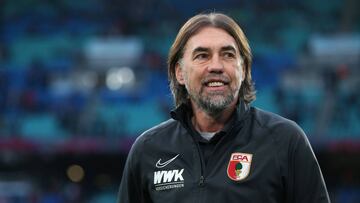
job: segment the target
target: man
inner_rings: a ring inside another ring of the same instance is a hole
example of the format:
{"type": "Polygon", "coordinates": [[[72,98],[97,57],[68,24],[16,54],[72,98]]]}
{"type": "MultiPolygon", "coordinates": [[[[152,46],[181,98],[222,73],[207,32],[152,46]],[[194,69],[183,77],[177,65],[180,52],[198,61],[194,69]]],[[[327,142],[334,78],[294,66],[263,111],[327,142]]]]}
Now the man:
{"type": "Polygon", "coordinates": [[[171,119],[143,133],[135,142],[128,156],[119,192],[118,203],[164,202],[203,203],[243,202],[276,203],[286,202],[291,203],[315,203],[330,202],[319,166],[309,143],[302,130],[293,122],[271,113],[249,106],[256,97],[251,76],[251,52],[246,38],[240,27],[228,16],[217,13],[197,15],[188,20],[180,30],[170,50],[168,61],[168,70],[171,88],[177,108],[171,112],[171,119]]]}

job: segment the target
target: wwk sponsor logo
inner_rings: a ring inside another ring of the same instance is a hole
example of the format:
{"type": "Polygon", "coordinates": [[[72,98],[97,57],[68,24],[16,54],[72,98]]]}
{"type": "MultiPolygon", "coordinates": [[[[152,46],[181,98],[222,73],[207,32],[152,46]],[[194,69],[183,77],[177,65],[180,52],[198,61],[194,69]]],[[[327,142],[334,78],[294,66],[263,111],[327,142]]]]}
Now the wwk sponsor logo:
{"type": "MultiPolygon", "coordinates": [[[[175,169],[173,170],[165,170],[155,171],[154,174],[154,182],[155,190],[159,191],[177,188],[181,188],[184,187],[184,180],[183,175],[184,169],[175,169]]],[[[161,159],[159,159],[159,161],[154,165],[158,168],[162,168],[169,164],[176,159],[179,155],[179,154],[165,162],[161,163],[161,159]]]]}

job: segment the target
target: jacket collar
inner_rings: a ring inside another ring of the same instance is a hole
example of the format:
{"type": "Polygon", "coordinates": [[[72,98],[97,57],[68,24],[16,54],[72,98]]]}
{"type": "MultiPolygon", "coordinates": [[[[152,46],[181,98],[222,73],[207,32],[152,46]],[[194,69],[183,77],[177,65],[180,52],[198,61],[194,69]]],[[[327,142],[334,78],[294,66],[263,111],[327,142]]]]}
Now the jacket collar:
{"type": "MultiPolygon", "coordinates": [[[[189,105],[185,104],[182,104],[170,112],[171,117],[176,120],[183,124],[185,126],[187,125],[189,117],[190,118],[191,118],[193,111],[192,113],[192,109],[189,105]]],[[[242,123],[243,120],[247,117],[249,110],[250,109],[248,104],[247,104],[241,100],[240,100],[236,109],[233,115],[236,118],[232,118],[229,120],[234,122],[233,123],[234,125],[242,123]]]]}

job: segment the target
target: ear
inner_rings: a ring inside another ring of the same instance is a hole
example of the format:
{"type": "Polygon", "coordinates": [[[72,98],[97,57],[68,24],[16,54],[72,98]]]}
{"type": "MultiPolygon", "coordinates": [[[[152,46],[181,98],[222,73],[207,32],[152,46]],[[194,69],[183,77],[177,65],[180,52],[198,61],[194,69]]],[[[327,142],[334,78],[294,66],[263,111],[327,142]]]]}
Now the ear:
{"type": "Polygon", "coordinates": [[[246,75],[246,69],[244,63],[242,66],[242,83],[245,79],[246,75]]]}
{"type": "Polygon", "coordinates": [[[246,76],[246,67],[244,61],[241,62],[242,75],[241,78],[242,76],[241,81],[242,82],[245,80],[246,76]]]}
{"type": "Polygon", "coordinates": [[[176,63],[175,70],[176,78],[179,84],[183,85],[185,84],[185,80],[183,75],[183,71],[179,63],[176,63]]]}

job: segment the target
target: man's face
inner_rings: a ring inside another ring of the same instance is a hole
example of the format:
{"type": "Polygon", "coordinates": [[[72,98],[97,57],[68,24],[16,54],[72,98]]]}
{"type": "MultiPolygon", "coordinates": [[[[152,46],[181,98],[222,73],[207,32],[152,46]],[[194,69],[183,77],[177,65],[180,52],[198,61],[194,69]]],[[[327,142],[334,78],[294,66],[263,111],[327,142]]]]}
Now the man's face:
{"type": "Polygon", "coordinates": [[[200,108],[210,114],[215,114],[220,112],[230,105],[235,105],[238,99],[238,95],[243,79],[242,59],[234,38],[225,31],[221,29],[212,27],[206,27],[201,29],[198,33],[192,36],[188,41],[185,46],[183,58],[179,62],[176,67],[176,76],[179,83],[185,86],[192,102],[200,108]]]}

